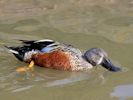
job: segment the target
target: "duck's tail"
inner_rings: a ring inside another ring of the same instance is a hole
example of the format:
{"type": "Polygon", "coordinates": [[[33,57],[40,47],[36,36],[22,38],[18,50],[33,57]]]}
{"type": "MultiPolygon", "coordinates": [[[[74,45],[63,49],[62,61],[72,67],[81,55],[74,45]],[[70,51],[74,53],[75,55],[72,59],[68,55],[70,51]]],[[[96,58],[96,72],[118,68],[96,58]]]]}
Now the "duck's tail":
{"type": "Polygon", "coordinates": [[[18,52],[16,47],[4,46],[7,48],[8,48],[11,53],[15,54],[19,54],[19,52],[18,52]]]}
{"type": "Polygon", "coordinates": [[[19,52],[19,48],[21,47],[17,47],[5,46],[7,49],[8,47],[8,49],[12,54],[16,56],[16,58],[17,58],[21,61],[25,60],[24,59],[24,54],[19,52]]]}

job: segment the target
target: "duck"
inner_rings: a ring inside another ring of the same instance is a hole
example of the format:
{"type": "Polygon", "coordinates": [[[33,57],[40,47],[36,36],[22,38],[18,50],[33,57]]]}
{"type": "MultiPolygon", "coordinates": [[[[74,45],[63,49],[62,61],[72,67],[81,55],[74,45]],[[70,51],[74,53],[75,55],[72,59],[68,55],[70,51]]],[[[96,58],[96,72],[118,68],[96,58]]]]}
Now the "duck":
{"type": "Polygon", "coordinates": [[[108,55],[103,49],[99,48],[92,48],[83,53],[82,51],[72,45],[64,43],[63,43],[49,39],[44,39],[40,40],[18,40],[21,41],[21,45],[17,46],[5,46],[18,60],[29,64],[27,68],[23,67],[16,70],[19,72],[26,71],[30,69],[35,65],[42,67],[55,69],[59,70],[70,71],[80,71],[89,70],[99,65],[103,67],[109,71],[116,72],[120,71],[121,69],[121,68],[114,65],[109,58],[108,55]]]}

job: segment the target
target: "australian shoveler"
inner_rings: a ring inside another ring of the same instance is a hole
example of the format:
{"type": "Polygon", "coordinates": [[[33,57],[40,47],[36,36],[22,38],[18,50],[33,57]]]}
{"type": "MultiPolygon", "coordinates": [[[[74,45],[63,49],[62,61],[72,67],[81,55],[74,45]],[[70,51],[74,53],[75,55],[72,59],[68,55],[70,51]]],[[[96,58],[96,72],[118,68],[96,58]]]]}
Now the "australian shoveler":
{"type": "Polygon", "coordinates": [[[6,46],[9,50],[10,52],[14,54],[16,58],[17,58],[21,61],[23,61],[27,63],[29,63],[29,67],[26,68],[28,69],[21,68],[17,70],[20,71],[24,71],[30,69],[34,64],[42,67],[51,68],[62,70],[77,71],[82,70],[86,70],[91,69],[95,66],[100,65],[109,70],[110,71],[114,71],[114,72],[122,70],[120,68],[113,65],[109,59],[106,52],[102,49],[98,48],[93,48],[83,53],[78,49],[74,47],[71,45],[66,44],[54,41],[54,40],[45,39],[43,40],[34,40],[36,41],[20,40],[23,44],[21,46],[13,47],[6,46]]]}

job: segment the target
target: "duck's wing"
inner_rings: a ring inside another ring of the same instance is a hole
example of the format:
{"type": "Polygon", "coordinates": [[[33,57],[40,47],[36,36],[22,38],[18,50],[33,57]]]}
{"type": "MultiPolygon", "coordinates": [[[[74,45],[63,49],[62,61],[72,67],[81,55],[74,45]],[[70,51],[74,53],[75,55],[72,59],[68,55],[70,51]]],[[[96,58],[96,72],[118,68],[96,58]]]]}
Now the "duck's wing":
{"type": "Polygon", "coordinates": [[[44,40],[18,40],[20,41],[24,44],[33,44],[38,43],[41,44],[39,43],[43,44],[47,44],[48,45],[54,42],[54,40],[46,39],[42,39],[44,40]]]}
{"type": "Polygon", "coordinates": [[[20,41],[25,45],[29,46],[34,49],[40,50],[45,47],[46,47],[55,43],[55,41],[53,40],[48,39],[45,39],[41,40],[30,40],[32,41],[26,40],[18,40],[20,41]]]}

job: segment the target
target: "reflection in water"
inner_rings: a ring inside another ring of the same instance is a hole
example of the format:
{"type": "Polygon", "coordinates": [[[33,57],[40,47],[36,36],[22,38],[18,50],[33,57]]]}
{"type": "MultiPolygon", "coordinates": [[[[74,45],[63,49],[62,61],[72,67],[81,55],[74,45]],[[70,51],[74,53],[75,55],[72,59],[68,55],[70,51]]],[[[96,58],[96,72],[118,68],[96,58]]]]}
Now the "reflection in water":
{"type": "Polygon", "coordinates": [[[26,86],[19,88],[13,90],[12,92],[19,92],[27,90],[33,87],[33,85],[29,85],[31,86],[26,86]]]}
{"type": "Polygon", "coordinates": [[[51,82],[47,82],[47,85],[45,85],[49,87],[54,86],[61,86],[67,84],[73,83],[79,81],[88,79],[90,77],[88,75],[81,73],[79,73],[75,74],[77,73],[73,74],[75,73],[71,74],[70,76],[63,79],[58,80],[54,80],[51,82]]]}
{"type": "Polygon", "coordinates": [[[122,85],[115,87],[114,92],[113,90],[113,94],[112,92],[111,95],[112,97],[116,97],[120,99],[118,100],[127,100],[129,98],[133,97],[133,84],[129,84],[131,85],[122,85]]]}
{"type": "MultiPolygon", "coordinates": [[[[1,73],[0,80],[0,88],[1,90],[13,92],[13,93],[18,92],[26,91],[38,86],[38,85],[43,87],[45,88],[47,87],[64,86],[76,83],[77,82],[84,81],[82,80],[87,80],[93,84],[97,84],[97,83],[102,85],[105,84],[105,79],[108,75],[110,73],[93,71],[87,72],[72,72],[56,70],[52,69],[47,69],[38,67],[33,71],[31,72],[29,71],[25,73],[19,73],[15,72],[15,68],[14,70],[13,68],[14,72],[13,70],[10,74],[8,72],[4,73],[1,73]]],[[[3,71],[6,70],[5,68],[3,71]]]]}

